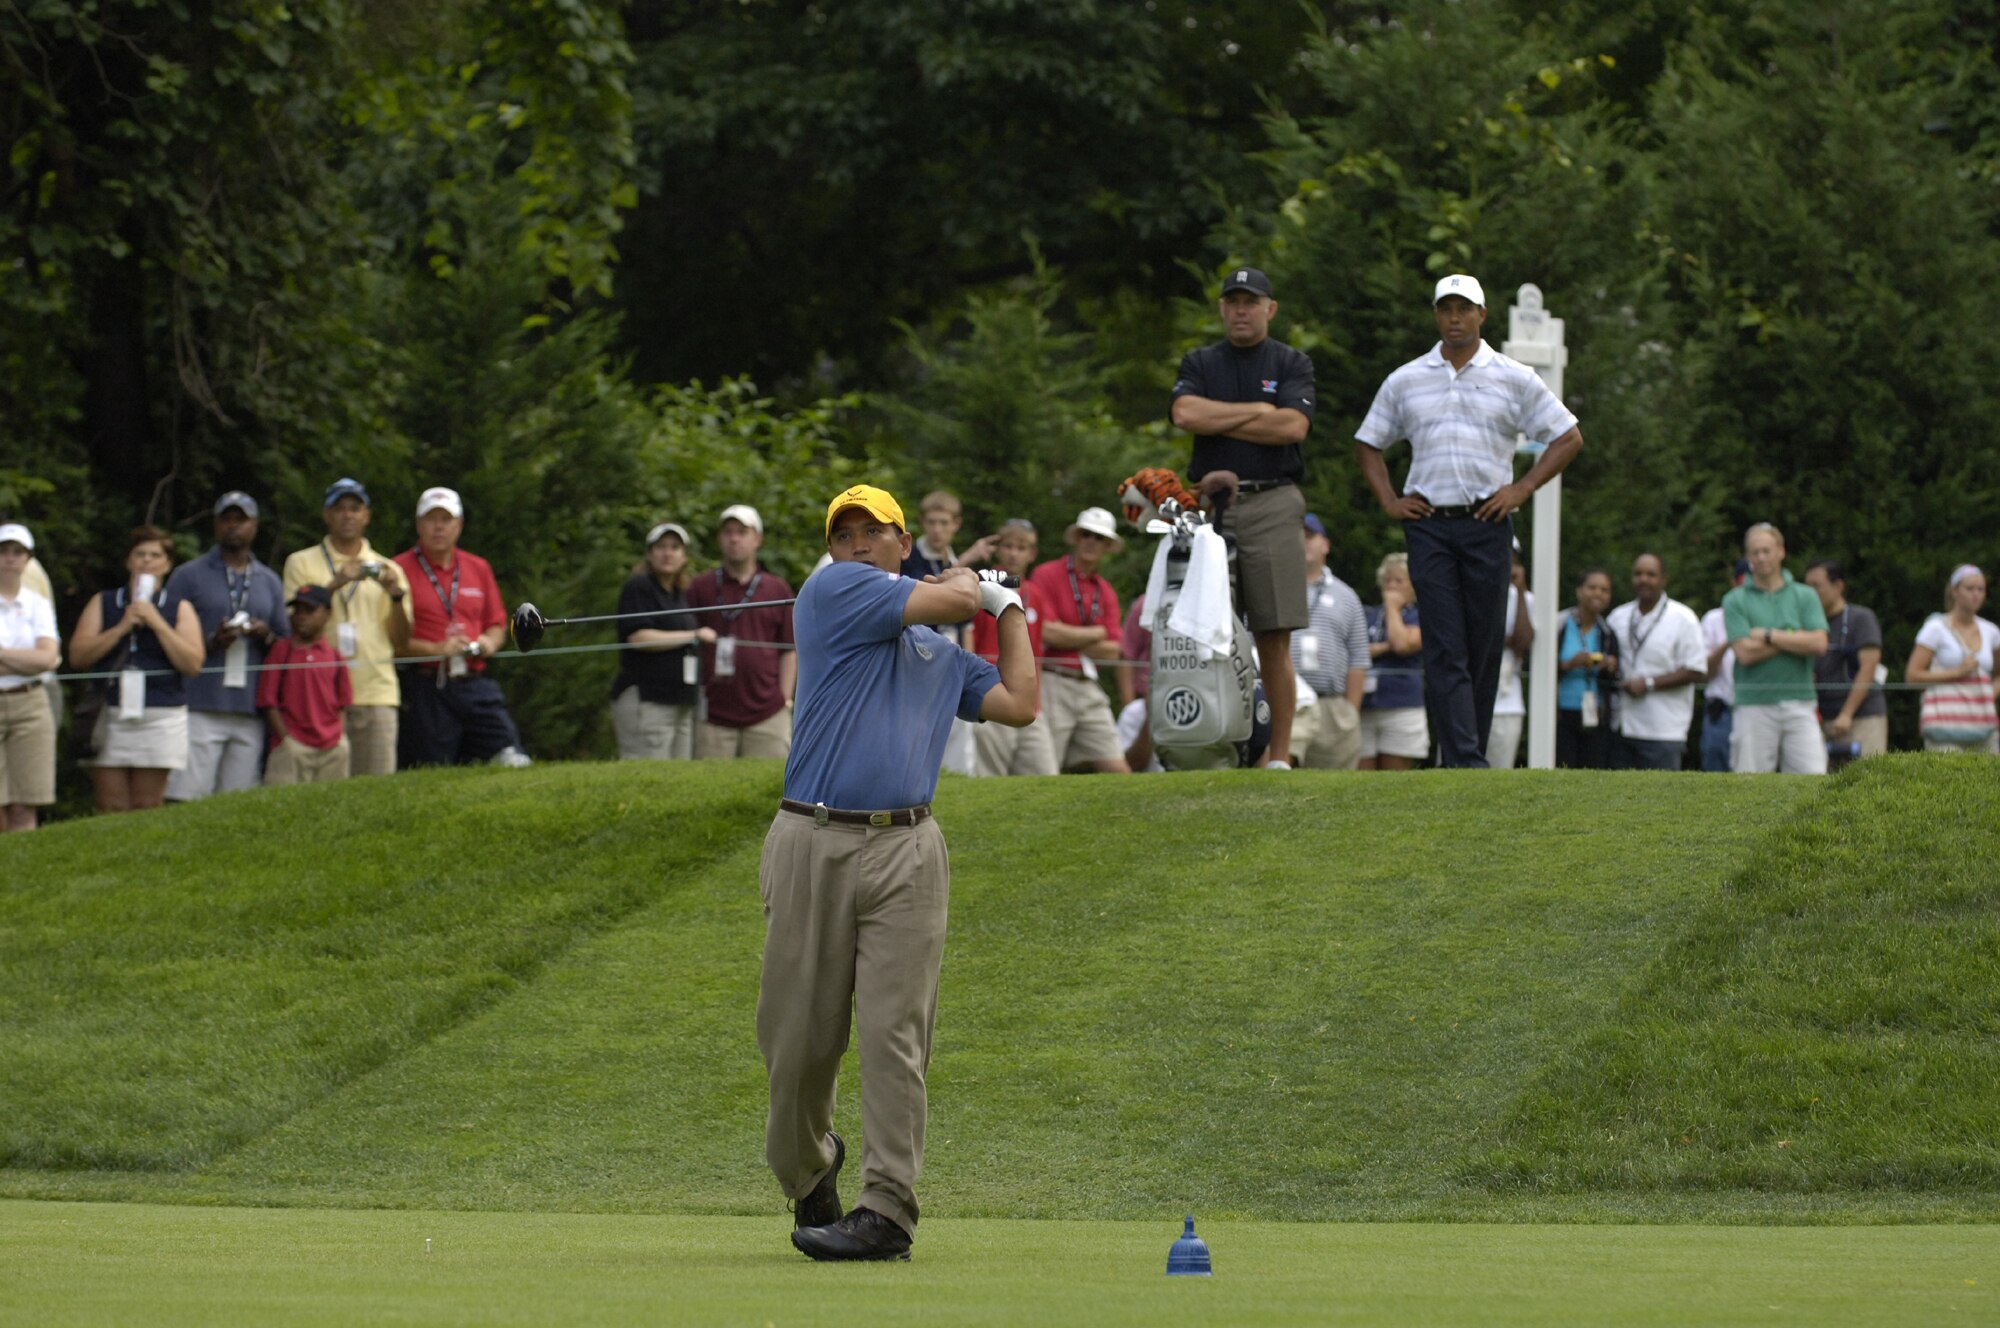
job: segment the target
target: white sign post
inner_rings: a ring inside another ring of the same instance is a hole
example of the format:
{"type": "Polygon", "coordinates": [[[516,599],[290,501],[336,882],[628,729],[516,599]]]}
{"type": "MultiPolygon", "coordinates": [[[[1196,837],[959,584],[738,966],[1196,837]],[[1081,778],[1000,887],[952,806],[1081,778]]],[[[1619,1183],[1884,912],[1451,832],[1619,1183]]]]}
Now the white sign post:
{"type": "MultiPolygon", "coordinates": [[[[1562,476],[1557,475],[1535,493],[1533,501],[1533,542],[1530,585],[1536,601],[1535,630],[1527,692],[1529,767],[1537,769],[1554,769],[1557,690],[1557,641],[1554,634],[1558,600],[1562,476]]],[[[1532,283],[1519,286],[1516,304],[1509,308],[1509,336],[1500,351],[1533,368],[1560,400],[1567,357],[1563,320],[1550,317],[1544,309],[1542,291],[1532,283]]],[[[1517,454],[1539,457],[1544,446],[1517,437],[1517,454]]]]}

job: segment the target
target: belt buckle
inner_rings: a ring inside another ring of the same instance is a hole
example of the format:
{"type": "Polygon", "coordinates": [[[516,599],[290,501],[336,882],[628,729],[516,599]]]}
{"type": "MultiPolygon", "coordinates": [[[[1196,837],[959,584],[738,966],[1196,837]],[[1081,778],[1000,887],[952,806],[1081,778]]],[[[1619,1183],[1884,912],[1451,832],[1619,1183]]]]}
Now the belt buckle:
{"type": "Polygon", "coordinates": [[[894,816],[892,812],[872,812],[868,818],[868,824],[875,827],[886,827],[894,824],[894,816]]]}
{"type": "Polygon", "coordinates": [[[825,804],[821,802],[816,804],[813,815],[816,826],[826,826],[829,822],[829,811],[825,804]]]}

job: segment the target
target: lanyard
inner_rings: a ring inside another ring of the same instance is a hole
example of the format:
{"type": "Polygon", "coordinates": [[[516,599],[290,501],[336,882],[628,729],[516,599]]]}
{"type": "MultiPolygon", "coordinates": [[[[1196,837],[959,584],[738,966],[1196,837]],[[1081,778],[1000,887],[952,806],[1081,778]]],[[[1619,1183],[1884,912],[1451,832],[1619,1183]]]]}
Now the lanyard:
{"type": "MultiPolygon", "coordinates": [[[[757,590],[764,573],[759,569],[753,576],[747,587],[743,591],[737,608],[718,614],[724,625],[731,625],[746,611],[743,604],[755,600],[757,590]]],[[[716,572],[716,580],[718,595],[730,582],[722,569],[718,568],[716,572]]]]}
{"type": "Polygon", "coordinates": [[[1076,574],[1073,555],[1065,557],[1065,564],[1079,620],[1077,625],[1081,627],[1093,625],[1095,621],[1100,602],[1100,579],[1093,576],[1090,606],[1086,613],[1080,585],[1076,574]]]}
{"type": "Polygon", "coordinates": [[[1646,643],[1664,620],[1665,609],[1670,602],[1670,598],[1663,595],[1652,616],[1652,625],[1642,634],[1639,630],[1640,625],[1648,615],[1643,614],[1635,611],[1631,625],[1633,640],[1632,665],[1637,668],[1640,655],[1646,643]]]}
{"type": "MultiPolygon", "coordinates": [[[[328,568],[330,581],[339,574],[330,547],[330,540],[323,540],[321,548],[328,568]]],[[[342,593],[342,604],[349,607],[360,587],[358,582],[353,582],[342,593]]],[[[366,545],[362,552],[366,551],[366,545]]]]}
{"type": "Polygon", "coordinates": [[[452,625],[455,601],[459,590],[462,562],[455,557],[453,561],[451,591],[448,599],[424,552],[420,548],[417,552],[417,559],[431,585],[445,613],[447,636],[452,625]]]}
{"type": "Polygon", "coordinates": [[[224,564],[224,568],[226,588],[232,617],[245,610],[249,596],[250,582],[250,568],[245,568],[240,577],[224,564]]]}
{"type": "MultiPolygon", "coordinates": [[[[140,631],[149,630],[142,627],[136,629],[127,635],[128,649],[127,648],[128,661],[135,660],[139,651],[138,635],[140,631]]],[[[121,621],[127,608],[128,587],[120,587],[117,593],[116,603],[120,611],[121,621]]]]}

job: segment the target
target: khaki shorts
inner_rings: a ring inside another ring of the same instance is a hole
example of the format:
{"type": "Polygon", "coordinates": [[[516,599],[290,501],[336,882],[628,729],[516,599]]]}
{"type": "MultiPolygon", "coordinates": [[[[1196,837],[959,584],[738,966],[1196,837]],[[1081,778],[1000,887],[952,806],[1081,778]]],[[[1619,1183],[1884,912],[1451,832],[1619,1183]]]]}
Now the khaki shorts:
{"type": "Polygon", "coordinates": [[[264,781],[267,786],[335,782],[349,777],[351,752],[348,738],[344,734],[334,747],[325,749],[311,747],[289,736],[268,753],[264,781]]]}
{"type": "Polygon", "coordinates": [[[691,705],[672,705],[643,701],[637,685],[627,687],[612,700],[612,716],[620,760],[672,759],[687,760],[693,757],[697,707],[691,705]]]}
{"type": "Polygon", "coordinates": [[[1059,774],[1045,716],[1037,715],[1033,723],[1023,728],[988,722],[975,725],[975,740],[977,756],[976,774],[983,777],[1050,775],[1059,774]]]}
{"type": "Polygon", "coordinates": [[[1387,755],[1422,761],[1430,755],[1430,744],[1426,711],[1423,707],[1400,707],[1387,709],[1361,709],[1359,756],[1365,758],[1387,755]]]}
{"type": "Polygon", "coordinates": [[[55,766],[56,728],[44,688],[39,683],[0,691],[0,806],[47,806],[55,802],[55,766]]]}
{"type": "Polygon", "coordinates": [[[394,774],[397,768],[400,710],[397,706],[377,705],[355,705],[347,708],[343,714],[345,737],[350,747],[350,774],[357,776],[394,774]]]}
{"type": "Polygon", "coordinates": [[[1252,633],[1280,630],[1301,630],[1309,625],[1304,565],[1303,522],[1306,501],[1298,485],[1292,484],[1240,496],[1228,510],[1223,528],[1234,536],[1243,611],[1252,633]]]}
{"type": "Polygon", "coordinates": [[[1814,702],[1798,700],[1735,706],[1732,733],[1732,770],[1738,773],[1766,773],[1827,774],[1828,756],[1814,702]]]}
{"type": "Polygon", "coordinates": [[[1295,714],[1291,743],[1294,767],[1316,769],[1355,769],[1360,755],[1360,712],[1343,696],[1326,696],[1295,714]]]}
{"type": "Polygon", "coordinates": [[[1069,676],[1045,669],[1041,679],[1042,712],[1037,723],[1046,723],[1056,766],[1061,768],[1098,761],[1124,760],[1124,750],[1118,738],[1111,702],[1098,682],[1069,676]]]}
{"type": "Polygon", "coordinates": [[[745,728],[733,728],[702,721],[694,734],[694,754],[697,759],[769,758],[784,759],[789,755],[792,732],[792,712],[787,707],[764,720],[745,728]]]}
{"type": "MultiPolygon", "coordinates": [[[[1855,717],[1845,740],[1859,743],[1861,758],[1886,754],[1888,747],[1888,734],[1887,715],[1855,717]]],[[[1823,723],[1822,735],[1828,742],[1837,740],[1823,723]]]]}

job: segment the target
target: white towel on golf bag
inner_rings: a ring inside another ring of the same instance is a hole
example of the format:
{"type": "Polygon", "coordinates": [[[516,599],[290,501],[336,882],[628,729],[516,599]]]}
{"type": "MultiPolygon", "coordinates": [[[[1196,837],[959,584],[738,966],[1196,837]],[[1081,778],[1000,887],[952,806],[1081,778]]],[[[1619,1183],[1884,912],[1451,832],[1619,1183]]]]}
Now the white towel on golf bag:
{"type": "MultiPolygon", "coordinates": [[[[1168,620],[1171,630],[1189,637],[1212,659],[1228,656],[1234,640],[1234,616],[1228,580],[1227,549],[1222,537],[1206,525],[1193,532],[1186,575],[1168,620]]],[[[1171,539],[1161,539],[1148,579],[1146,595],[1148,604],[1157,604],[1166,587],[1167,565],[1171,539]]]]}

